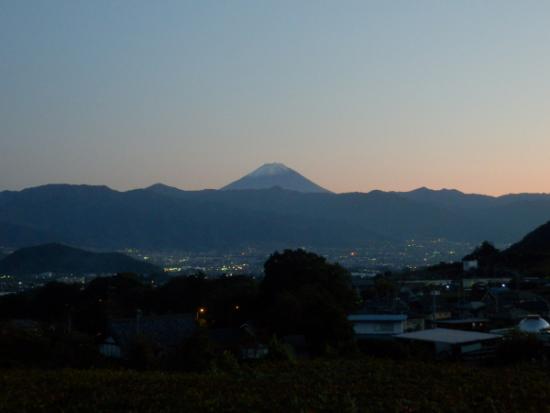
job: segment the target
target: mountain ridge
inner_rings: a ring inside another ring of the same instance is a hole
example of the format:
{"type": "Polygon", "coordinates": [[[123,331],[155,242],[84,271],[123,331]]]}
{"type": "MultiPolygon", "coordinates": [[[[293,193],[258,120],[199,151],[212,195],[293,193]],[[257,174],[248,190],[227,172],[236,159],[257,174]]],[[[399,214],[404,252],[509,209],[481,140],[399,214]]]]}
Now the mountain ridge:
{"type": "Polygon", "coordinates": [[[418,190],[401,193],[375,190],[367,193],[306,193],[274,187],[262,189],[188,191],[157,183],[147,188],[119,191],[102,186],[55,184],[14,191],[0,192],[0,246],[18,247],[55,241],[86,248],[119,249],[128,247],[164,249],[180,248],[193,250],[238,248],[249,246],[276,248],[307,246],[361,247],[374,240],[393,240],[446,238],[450,240],[478,242],[488,239],[500,245],[516,242],[527,233],[550,219],[550,196],[521,194],[501,197],[461,195],[459,191],[418,190]]]}
{"type": "MultiPolygon", "coordinates": [[[[437,195],[452,193],[468,197],[481,197],[494,200],[506,200],[510,199],[517,200],[531,200],[550,199],[550,193],[542,192],[528,192],[508,193],[500,195],[492,195],[477,193],[464,192],[458,189],[448,188],[435,189],[423,186],[411,190],[405,191],[374,189],[367,191],[332,192],[327,190],[330,194],[338,195],[353,194],[365,194],[378,193],[395,194],[404,196],[412,194],[424,193],[437,195]]],[[[194,193],[207,191],[212,192],[223,190],[224,187],[218,189],[208,188],[187,190],[174,186],[158,182],[145,187],[121,190],[106,185],[84,184],[60,183],[51,183],[26,187],[19,190],[0,190],[0,197],[4,194],[12,194],[37,190],[68,188],[93,189],[98,191],[103,190],[121,193],[146,190],[156,191],[169,190],[194,193]]],[[[268,188],[258,188],[258,190],[277,188],[277,186],[273,186],[268,188]]]]}
{"type": "Polygon", "coordinates": [[[1,259],[0,264],[0,273],[14,275],[27,275],[51,272],[61,274],[111,273],[125,272],[152,273],[162,271],[159,267],[152,264],[140,261],[121,253],[92,252],[58,243],[48,243],[19,249],[1,259]]]}

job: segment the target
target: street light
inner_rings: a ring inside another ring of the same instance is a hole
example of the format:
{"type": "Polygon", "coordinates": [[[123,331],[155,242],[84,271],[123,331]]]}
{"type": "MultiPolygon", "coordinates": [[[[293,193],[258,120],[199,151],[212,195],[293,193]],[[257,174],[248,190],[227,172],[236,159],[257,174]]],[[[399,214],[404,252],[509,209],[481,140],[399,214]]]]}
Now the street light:
{"type": "Polygon", "coordinates": [[[196,314],[196,319],[199,320],[200,316],[205,314],[207,310],[205,307],[199,307],[196,314]]]}

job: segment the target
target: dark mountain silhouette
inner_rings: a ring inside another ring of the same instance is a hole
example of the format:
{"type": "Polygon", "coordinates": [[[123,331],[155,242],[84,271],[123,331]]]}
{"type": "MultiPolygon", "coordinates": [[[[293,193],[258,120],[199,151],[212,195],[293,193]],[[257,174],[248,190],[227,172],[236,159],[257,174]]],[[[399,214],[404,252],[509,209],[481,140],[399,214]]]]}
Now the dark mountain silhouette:
{"type": "Polygon", "coordinates": [[[514,254],[541,254],[550,256],[550,221],[549,221],[528,234],[519,242],[507,249],[507,253],[514,254]]]}
{"type": "Polygon", "coordinates": [[[159,184],[147,188],[121,192],[103,186],[49,185],[17,191],[0,192],[0,246],[16,247],[48,242],[59,242],[91,248],[112,249],[127,247],[165,249],[234,249],[246,246],[273,248],[316,247],[354,247],[367,246],[374,240],[398,240],[428,238],[443,238],[459,241],[480,242],[487,239],[498,245],[515,242],[541,224],[550,220],[550,195],[513,195],[498,197],[463,194],[453,190],[432,191],[425,188],[405,193],[374,191],[367,193],[307,193],[274,187],[267,189],[185,191],[159,184]]]}
{"type": "Polygon", "coordinates": [[[0,273],[15,275],[25,275],[49,272],[64,274],[109,273],[127,272],[148,273],[161,272],[160,268],[152,264],[140,261],[120,253],[95,253],[59,244],[52,243],[20,249],[7,256],[0,261],[0,273]]]}
{"type": "Polygon", "coordinates": [[[504,274],[545,275],[550,275],[550,221],[527,234],[523,239],[501,252],[490,243],[485,241],[472,252],[463,258],[463,260],[474,260],[478,261],[479,267],[478,273],[486,275],[494,275],[501,276],[504,274]]]}
{"type": "MultiPolygon", "coordinates": [[[[289,210],[276,211],[271,209],[239,208],[236,203],[224,202],[224,191],[204,191],[192,192],[180,191],[170,194],[158,193],[159,187],[122,192],[114,191],[104,187],[63,185],[48,185],[16,192],[10,192],[0,205],[0,214],[6,221],[25,226],[50,234],[55,241],[86,247],[113,249],[125,247],[168,249],[172,248],[193,249],[219,248],[224,249],[252,245],[272,247],[315,245],[349,245],[379,238],[376,234],[366,228],[343,222],[336,217],[325,216],[321,218],[302,214],[289,210]],[[220,194],[219,199],[211,196],[215,194],[220,194]]],[[[226,191],[238,197],[246,197],[247,191],[226,191]]],[[[11,237],[7,234],[0,234],[0,244],[6,244],[11,237]]],[[[282,191],[291,194],[300,194],[296,192],[282,191]]]]}
{"type": "Polygon", "coordinates": [[[550,222],[546,223],[528,234],[520,241],[501,253],[501,262],[507,266],[528,274],[535,275],[550,275],[550,222]]]}
{"type": "Polygon", "coordinates": [[[525,203],[545,201],[550,201],[550,194],[535,193],[531,194],[526,193],[522,194],[510,194],[497,197],[477,194],[467,194],[457,190],[449,189],[434,190],[423,187],[407,192],[395,192],[405,198],[420,202],[456,209],[481,209],[508,205],[521,202],[525,203]]]}
{"type": "Polygon", "coordinates": [[[460,209],[464,209],[487,208],[496,205],[496,199],[490,196],[474,194],[465,194],[457,190],[449,189],[434,190],[424,187],[407,192],[396,192],[400,195],[406,198],[419,202],[432,204],[447,208],[460,209]]]}
{"type": "Polygon", "coordinates": [[[46,242],[51,242],[56,240],[53,234],[23,225],[11,224],[13,223],[0,222],[0,244],[4,245],[15,246],[34,245],[46,242]]]}
{"type": "Polygon", "coordinates": [[[222,190],[239,190],[262,189],[268,189],[274,187],[306,193],[328,193],[329,191],[314,183],[294,170],[280,163],[269,163],[264,165],[243,177],[233,182],[222,188],[222,190]]]}

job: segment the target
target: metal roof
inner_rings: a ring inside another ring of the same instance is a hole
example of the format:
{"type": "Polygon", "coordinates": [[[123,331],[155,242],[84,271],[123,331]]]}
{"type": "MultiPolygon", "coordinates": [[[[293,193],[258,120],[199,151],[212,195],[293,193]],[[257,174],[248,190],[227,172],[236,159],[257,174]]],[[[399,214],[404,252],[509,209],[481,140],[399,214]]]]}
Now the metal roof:
{"type": "Polygon", "coordinates": [[[403,321],[407,320],[407,315],[401,314],[352,314],[348,316],[348,321],[371,321],[390,322],[394,322],[403,321]]]}
{"type": "Polygon", "coordinates": [[[472,318],[454,319],[450,319],[436,320],[435,322],[438,324],[455,324],[476,323],[486,323],[490,320],[483,318],[478,318],[470,317],[472,318]]]}
{"type": "Polygon", "coordinates": [[[451,329],[436,328],[434,329],[430,329],[418,331],[398,335],[395,337],[402,339],[414,340],[452,344],[457,344],[481,341],[498,339],[502,337],[501,335],[451,329]]]}
{"type": "Polygon", "coordinates": [[[178,345],[193,334],[197,328],[194,314],[174,314],[170,315],[145,317],[138,319],[134,318],[126,319],[114,319],[109,322],[109,328],[110,332],[120,346],[125,346],[130,345],[132,341],[139,335],[147,337],[162,347],[169,347],[178,345]]]}
{"type": "Polygon", "coordinates": [[[538,333],[542,331],[550,328],[550,324],[544,319],[537,315],[533,316],[529,316],[521,321],[518,326],[519,330],[523,332],[530,333],[538,333]]]}

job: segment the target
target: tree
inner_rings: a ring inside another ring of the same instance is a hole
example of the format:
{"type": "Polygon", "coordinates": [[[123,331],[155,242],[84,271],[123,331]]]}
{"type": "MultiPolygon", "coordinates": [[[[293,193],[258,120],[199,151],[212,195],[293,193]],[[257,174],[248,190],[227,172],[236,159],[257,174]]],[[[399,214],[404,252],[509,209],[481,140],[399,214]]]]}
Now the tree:
{"type": "Polygon", "coordinates": [[[208,330],[200,327],[193,335],[185,340],[178,346],[166,355],[164,362],[168,370],[183,371],[204,372],[209,370],[214,366],[216,355],[214,347],[208,336],[208,330]]]}
{"type": "Polygon", "coordinates": [[[464,257],[463,260],[468,261],[477,260],[480,266],[490,265],[495,263],[499,256],[500,252],[494,245],[487,241],[484,241],[480,246],[476,247],[472,253],[464,257]]]}
{"type": "Polygon", "coordinates": [[[204,273],[200,273],[190,276],[181,276],[175,277],[159,288],[154,293],[151,305],[153,310],[160,313],[184,313],[195,312],[200,307],[206,305],[205,298],[208,285],[208,281],[204,273]]]}
{"type": "Polygon", "coordinates": [[[263,308],[264,319],[270,328],[278,335],[293,334],[304,334],[313,351],[321,352],[328,345],[338,348],[342,342],[349,342],[353,336],[351,325],[347,319],[347,313],[356,307],[358,298],[351,284],[351,274],[340,265],[328,263],[324,257],[298,249],[300,250],[286,250],[282,253],[276,252],[265,262],[265,276],[260,287],[260,302],[263,308]]]}
{"type": "Polygon", "coordinates": [[[67,322],[69,316],[72,308],[78,303],[79,293],[79,286],[75,284],[68,284],[57,282],[50,282],[44,286],[31,292],[31,313],[35,318],[51,322],[67,322]]]}

